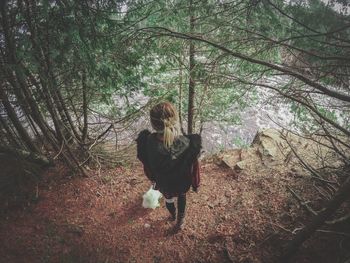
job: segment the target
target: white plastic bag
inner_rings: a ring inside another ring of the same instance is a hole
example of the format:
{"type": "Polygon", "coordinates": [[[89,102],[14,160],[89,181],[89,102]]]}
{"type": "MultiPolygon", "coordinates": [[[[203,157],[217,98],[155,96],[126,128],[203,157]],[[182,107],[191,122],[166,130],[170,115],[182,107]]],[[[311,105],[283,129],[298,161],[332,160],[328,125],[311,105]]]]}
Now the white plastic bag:
{"type": "Polygon", "coordinates": [[[162,196],[162,195],[158,190],[154,190],[152,185],[151,187],[143,196],[143,201],[142,206],[145,208],[150,208],[155,209],[155,208],[160,206],[159,201],[159,200],[162,196]]]}

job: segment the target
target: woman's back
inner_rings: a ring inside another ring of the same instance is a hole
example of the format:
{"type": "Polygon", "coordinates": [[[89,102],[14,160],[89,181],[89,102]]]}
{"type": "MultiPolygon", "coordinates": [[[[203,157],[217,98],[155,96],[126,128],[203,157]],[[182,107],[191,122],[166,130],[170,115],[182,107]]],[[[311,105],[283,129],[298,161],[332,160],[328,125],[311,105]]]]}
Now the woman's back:
{"type": "Polygon", "coordinates": [[[144,131],[139,134],[148,134],[142,138],[144,139],[138,139],[138,144],[143,145],[143,149],[139,149],[139,152],[143,152],[143,156],[141,156],[144,160],[158,187],[167,192],[186,192],[190,188],[192,181],[191,168],[193,163],[197,158],[199,154],[201,144],[199,135],[194,135],[180,136],[176,137],[171,147],[166,148],[156,132],[151,134],[149,131],[144,131]]]}

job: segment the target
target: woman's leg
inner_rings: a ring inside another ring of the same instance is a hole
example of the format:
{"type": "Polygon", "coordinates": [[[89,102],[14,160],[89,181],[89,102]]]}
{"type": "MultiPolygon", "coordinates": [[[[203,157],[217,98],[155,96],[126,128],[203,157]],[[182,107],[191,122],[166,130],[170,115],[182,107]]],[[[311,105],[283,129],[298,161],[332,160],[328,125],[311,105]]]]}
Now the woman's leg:
{"type": "Polygon", "coordinates": [[[174,204],[175,200],[175,197],[167,196],[165,196],[165,201],[166,207],[171,215],[171,220],[174,221],[175,221],[176,217],[176,209],[174,204]]]}
{"type": "Polygon", "coordinates": [[[180,193],[178,196],[178,214],[177,223],[178,227],[182,227],[184,223],[185,214],[186,206],[186,193],[180,193]]]}

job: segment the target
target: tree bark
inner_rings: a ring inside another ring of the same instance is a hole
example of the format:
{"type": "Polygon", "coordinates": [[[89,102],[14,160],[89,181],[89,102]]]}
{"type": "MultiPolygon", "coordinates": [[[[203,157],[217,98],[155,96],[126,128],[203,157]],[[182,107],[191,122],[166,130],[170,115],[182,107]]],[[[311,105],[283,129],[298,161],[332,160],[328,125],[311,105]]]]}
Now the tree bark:
{"type": "Polygon", "coordinates": [[[74,124],[69,111],[64,100],[60,91],[60,90],[57,89],[57,96],[59,101],[61,105],[65,115],[67,119],[73,133],[76,139],[80,141],[81,139],[81,137],[78,132],[74,124]]]}
{"type": "MultiPolygon", "coordinates": [[[[38,125],[41,130],[45,135],[49,133],[52,138],[52,136],[56,136],[55,132],[47,123],[44,119],[40,110],[37,104],[39,101],[39,99],[34,100],[32,94],[28,89],[26,93],[26,94],[31,96],[27,98],[28,102],[33,112],[31,116],[32,116],[35,121],[38,125]]],[[[30,71],[30,70],[26,68],[22,65],[25,74],[29,79],[31,83],[35,86],[36,90],[42,94],[42,90],[43,90],[38,82],[30,71]]],[[[45,97],[43,94],[44,98],[44,103],[45,101],[45,97]]]]}
{"type": "Polygon", "coordinates": [[[181,58],[182,57],[178,58],[179,66],[179,92],[178,107],[179,121],[180,129],[183,135],[184,133],[185,135],[184,127],[183,129],[182,111],[182,106],[183,88],[183,69],[182,70],[183,63],[181,58]]]}
{"type": "Polygon", "coordinates": [[[1,115],[0,116],[0,126],[4,128],[5,134],[8,139],[8,143],[9,143],[14,146],[18,147],[20,145],[16,138],[16,137],[12,132],[7,123],[6,120],[3,119],[1,115]]]}
{"type": "Polygon", "coordinates": [[[29,135],[20,122],[17,115],[11,105],[7,97],[7,95],[3,87],[0,87],[0,97],[8,115],[11,121],[12,122],[21,138],[30,151],[37,153],[41,152],[40,151],[36,146],[29,135]]]}
{"type": "Polygon", "coordinates": [[[83,129],[83,124],[81,122],[81,116],[80,112],[79,114],[75,105],[76,102],[73,101],[73,98],[75,98],[76,94],[71,94],[69,89],[66,87],[65,86],[65,91],[67,94],[67,98],[69,102],[69,105],[74,114],[74,115],[76,119],[77,124],[78,122],[78,128],[81,133],[83,129]]]}
{"type": "MultiPolygon", "coordinates": [[[[194,74],[195,64],[195,50],[194,41],[190,40],[189,53],[189,85],[188,106],[188,128],[187,130],[188,134],[192,134],[194,129],[194,109],[195,87],[195,78],[194,74]]],[[[194,17],[193,0],[190,0],[189,12],[190,14],[190,32],[193,33],[194,29],[194,25],[195,21],[194,17]]]]}
{"type": "Polygon", "coordinates": [[[85,70],[82,74],[82,83],[83,101],[83,121],[82,138],[82,142],[85,143],[87,137],[88,125],[88,120],[87,109],[88,105],[87,98],[87,88],[86,79],[86,75],[85,70]]]}

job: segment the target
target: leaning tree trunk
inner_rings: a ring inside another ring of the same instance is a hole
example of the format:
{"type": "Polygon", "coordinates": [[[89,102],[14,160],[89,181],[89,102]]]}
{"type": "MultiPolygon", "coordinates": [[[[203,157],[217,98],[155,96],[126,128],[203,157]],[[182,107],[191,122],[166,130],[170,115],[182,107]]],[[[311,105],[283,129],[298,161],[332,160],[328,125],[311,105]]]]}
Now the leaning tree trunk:
{"type": "Polygon", "coordinates": [[[68,109],[60,91],[57,86],[56,94],[57,92],[57,96],[63,110],[68,122],[70,125],[72,131],[76,139],[80,141],[81,139],[81,137],[78,132],[71,117],[70,113],[68,109]]]}
{"type": "Polygon", "coordinates": [[[37,147],[32,140],[32,139],[27,132],[20,122],[17,115],[11,105],[7,97],[7,95],[3,87],[0,87],[0,98],[10,119],[17,131],[20,137],[31,152],[39,153],[40,151],[37,147]]]}
{"type": "MultiPolygon", "coordinates": [[[[21,10],[27,23],[28,27],[29,35],[35,59],[37,60],[39,66],[38,71],[39,82],[41,87],[41,91],[44,96],[48,112],[49,112],[54,125],[56,134],[55,135],[56,138],[61,144],[64,140],[62,130],[63,126],[60,120],[55,107],[52,96],[50,86],[51,88],[50,77],[45,62],[45,51],[48,52],[48,50],[44,50],[39,44],[38,37],[39,33],[33,21],[35,18],[35,13],[32,9],[35,5],[32,6],[33,3],[25,2],[25,6],[21,5],[22,10],[21,10]]],[[[26,97],[29,98],[29,94],[25,94],[26,97]]],[[[26,86],[25,84],[21,86],[26,86]]]]}
{"type": "Polygon", "coordinates": [[[82,83],[83,101],[83,106],[82,104],[83,110],[83,121],[82,138],[82,142],[85,143],[88,133],[88,115],[87,110],[88,106],[87,95],[87,88],[86,77],[86,73],[85,70],[82,74],[82,83]]]}
{"type": "MultiPolygon", "coordinates": [[[[13,86],[13,90],[23,109],[26,113],[32,117],[42,131],[43,135],[52,137],[49,133],[50,128],[45,121],[36,103],[33,98],[30,90],[28,89],[26,79],[26,69],[23,64],[19,62],[16,56],[15,44],[15,40],[8,22],[8,17],[5,9],[7,4],[4,2],[1,6],[1,15],[2,17],[1,22],[3,27],[4,35],[4,39],[7,53],[5,57],[8,61],[8,63],[13,65],[17,65],[13,72],[5,69],[9,83],[13,86]]],[[[55,145],[55,139],[50,142],[55,145]]],[[[34,38],[33,34],[31,34],[31,38],[34,38]]],[[[44,95],[46,94],[44,91],[44,95]]]]}
{"type": "Polygon", "coordinates": [[[4,130],[5,135],[7,138],[9,144],[15,146],[15,147],[19,147],[20,145],[16,138],[16,135],[14,135],[7,123],[5,119],[2,118],[1,113],[0,115],[0,128],[1,126],[4,130]]]}
{"type": "MultiPolygon", "coordinates": [[[[39,98],[35,98],[36,100],[33,99],[34,97],[32,93],[31,93],[26,92],[27,96],[26,98],[28,101],[28,103],[32,109],[32,117],[39,127],[42,132],[46,135],[50,135],[53,139],[56,135],[56,134],[54,130],[47,123],[44,119],[37,104],[39,100],[39,98]],[[28,98],[28,94],[30,95],[28,98]]],[[[30,83],[35,87],[38,92],[38,93],[42,94],[42,89],[40,85],[28,68],[24,67],[24,65],[22,65],[25,76],[29,78],[30,83]]],[[[42,99],[45,100],[45,98],[42,99]]]]}
{"type": "Polygon", "coordinates": [[[343,203],[350,198],[350,175],[327,205],[326,208],[313,218],[312,221],[301,230],[288,245],[283,255],[283,262],[289,259],[298,249],[302,244],[305,241],[322,225],[323,225],[326,220],[330,218],[343,203]]]}

